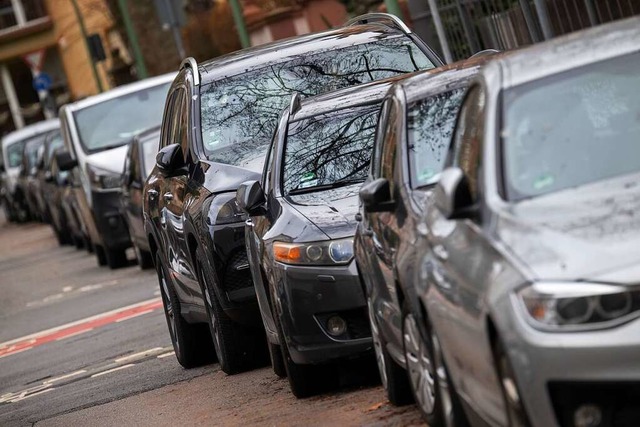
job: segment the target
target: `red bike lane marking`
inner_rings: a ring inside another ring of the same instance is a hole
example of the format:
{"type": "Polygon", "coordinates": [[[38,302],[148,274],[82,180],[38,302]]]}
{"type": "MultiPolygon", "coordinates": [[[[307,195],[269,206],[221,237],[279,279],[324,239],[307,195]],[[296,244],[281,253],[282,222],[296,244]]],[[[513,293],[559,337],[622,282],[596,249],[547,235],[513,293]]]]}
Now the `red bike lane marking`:
{"type": "Polygon", "coordinates": [[[150,312],[162,307],[162,301],[158,298],[153,300],[114,310],[91,317],[59,327],[0,344],[0,358],[28,350],[49,342],[59,340],[80,334],[103,326],[150,312]]]}

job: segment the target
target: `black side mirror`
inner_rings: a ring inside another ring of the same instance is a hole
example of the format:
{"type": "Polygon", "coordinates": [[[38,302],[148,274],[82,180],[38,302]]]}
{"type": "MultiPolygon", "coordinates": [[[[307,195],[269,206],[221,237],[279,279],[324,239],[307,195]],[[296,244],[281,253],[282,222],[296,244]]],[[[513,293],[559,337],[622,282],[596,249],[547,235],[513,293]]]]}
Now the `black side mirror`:
{"type": "Polygon", "coordinates": [[[441,175],[438,183],[435,188],[433,197],[435,205],[446,219],[454,219],[471,218],[476,214],[477,208],[472,197],[469,184],[461,168],[451,167],[444,170],[441,175]]]}
{"type": "Polygon", "coordinates": [[[164,174],[170,174],[184,167],[185,165],[184,157],[181,146],[178,144],[170,144],[160,150],[156,156],[156,165],[164,174]]]}
{"type": "Polygon", "coordinates": [[[379,178],[364,185],[359,192],[360,198],[364,206],[365,211],[370,212],[380,212],[391,211],[394,207],[394,203],[391,196],[389,181],[384,178],[379,178]]]}
{"type": "Polygon", "coordinates": [[[60,170],[65,171],[71,170],[78,165],[77,160],[72,157],[70,152],[66,151],[59,151],[55,153],[56,161],[60,170]]]}
{"type": "Polygon", "coordinates": [[[250,216],[260,216],[266,213],[265,205],[266,199],[265,195],[260,183],[257,181],[246,181],[239,186],[236,195],[236,200],[239,208],[245,212],[250,216]]]}

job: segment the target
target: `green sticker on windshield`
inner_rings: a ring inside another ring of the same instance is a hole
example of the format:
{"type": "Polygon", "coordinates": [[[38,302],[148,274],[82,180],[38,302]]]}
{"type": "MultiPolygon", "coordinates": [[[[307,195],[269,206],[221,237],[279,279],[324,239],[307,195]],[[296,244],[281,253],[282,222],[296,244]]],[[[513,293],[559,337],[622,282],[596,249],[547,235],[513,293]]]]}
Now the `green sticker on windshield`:
{"type": "Polygon", "coordinates": [[[299,183],[298,188],[303,188],[312,187],[317,185],[318,181],[316,178],[316,174],[313,172],[307,172],[302,175],[299,183]]]}
{"type": "Polygon", "coordinates": [[[301,183],[315,179],[316,176],[314,172],[308,172],[303,174],[300,180],[301,183]]]}
{"type": "Polygon", "coordinates": [[[541,176],[537,179],[534,181],[533,185],[536,190],[540,190],[546,187],[553,185],[554,181],[554,180],[553,176],[547,174],[541,176]]]}
{"type": "Polygon", "coordinates": [[[427,181],[431,179],[435,174],[435,172],[431,169],[427,168],[420,173],[418,177],[420,181],[427,181]]]}

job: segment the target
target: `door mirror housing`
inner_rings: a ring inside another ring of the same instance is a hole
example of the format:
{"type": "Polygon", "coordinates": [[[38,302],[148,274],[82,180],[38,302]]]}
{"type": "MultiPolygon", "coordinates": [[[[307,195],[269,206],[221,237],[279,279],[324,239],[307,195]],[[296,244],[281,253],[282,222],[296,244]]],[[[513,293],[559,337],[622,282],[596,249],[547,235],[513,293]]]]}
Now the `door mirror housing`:
{"type": "Polygon", "coordinates": [[[72,157],[70,151],[62,150],[64,151],[59,151],[55,153],[57,163],[60,170],[65,171],[71,170],[78,165],[77,160],[72,157]]]}
{"type": "Polygon", "coordinates": [[[461,169],[456,167],[451,167],[444,170],[441,175],[438,183],[435,188],[433,196],[435,205],[445,218],[450,219],[457,219],[470,218],[474,217],[477,212],[477,206],[474,202],[470,189],[468,181],[461,169]]]}
{"type": "Polygon", "coordinates": [[[384,178],[378,178],[364,185],[360,189],[359,194],[366,212],[380,212],[391,211],[394,207],[395,204],[392,199],[390,189],[389,181],[384,178]]]}
{"type": "Polygon", "coordinates": [[[236,195],[236,201],[240,209],[247,213],[250,216],[261,216],[265,214],[266,210],[265,206],[266,200],[265,193],[259,181],[246,181],[239,186],[236,195]]]}
{"type": "Polygon", "coordinates": [[[156,156],[156,164],[160,171],[166,174],[171,174],[185,167],[186,165],[181,145],[176,143],[167,146],[161,149],[156,156]]]}

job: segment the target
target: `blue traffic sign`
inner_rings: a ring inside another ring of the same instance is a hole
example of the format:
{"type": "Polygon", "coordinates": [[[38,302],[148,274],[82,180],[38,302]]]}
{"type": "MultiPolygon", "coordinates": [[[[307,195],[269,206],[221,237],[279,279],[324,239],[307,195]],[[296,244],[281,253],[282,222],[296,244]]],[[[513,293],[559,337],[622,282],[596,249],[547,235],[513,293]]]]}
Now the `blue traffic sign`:
{"type": "Polygon", "coordinates": [[[37,91],[41,91],[48,90],[52,84],[52,80],[50,75],[44,72],[41,72],[33,78],[33,88],[37,91]]]}

